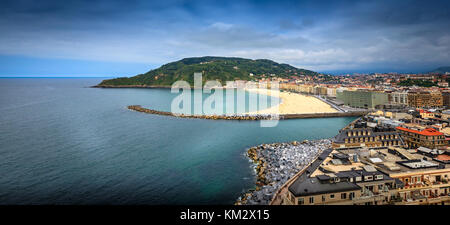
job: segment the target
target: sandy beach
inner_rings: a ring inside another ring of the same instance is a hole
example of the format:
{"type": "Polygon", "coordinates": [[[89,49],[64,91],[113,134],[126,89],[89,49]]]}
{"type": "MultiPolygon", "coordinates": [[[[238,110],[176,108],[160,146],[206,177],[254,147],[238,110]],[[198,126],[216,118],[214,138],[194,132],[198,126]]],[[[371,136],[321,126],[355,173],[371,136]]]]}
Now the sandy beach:
{"type": "Polygon", "coordinates": [[[296,114],[319,113],[326,113],[339,112],[326,103],[312,96],[308,96],[300,94],[288,92],[281,92],[277,90],[263,89],[246,89],[246,91],[280,98],[281,102],[278,106],[274,106],[266,109],[255,111],[257,112],[250,112],[247,114],[277,114],[277,113],[281,115],[286,114],[296,114]]]}

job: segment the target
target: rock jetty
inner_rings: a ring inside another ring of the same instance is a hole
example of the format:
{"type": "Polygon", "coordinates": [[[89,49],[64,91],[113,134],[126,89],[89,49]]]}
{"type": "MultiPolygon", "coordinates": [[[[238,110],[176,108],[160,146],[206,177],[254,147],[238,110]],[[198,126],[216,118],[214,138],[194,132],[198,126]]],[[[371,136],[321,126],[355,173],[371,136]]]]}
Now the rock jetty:
{"type": "Polygon", "coordinates": [[[261,120],[284,119],[290,119],[313,118],[338,117],[352,117],[364,115],[367,112],[348,112],[326,113],[300,114],[282,114],[277,116],[270,114],[246,115],[247,114],[241,115],[194,115],[178,114],[174,113],[155,110],[145,108],[139,105],[131,105],[126,108],[132,110],[145,113],[152,114],[185,118],[209,119],[212,120],[261,120]]]}
{"type": "Polygon", "coordinates": [[[244,194],[237,200],[236,205],[268,205],[272,199],[276,191],[286,182],[298,172],[306,166],[322,151],[331,147],[331,139],[324,139],[320,140],[308,141],[306,140],[300,143],[296,141],[289,143],[282,143],[264,144],[249,148],[247,152],[248,157],[255,163],[255,171],[257,178],[255,188],[244,194]]]}
{"type": "Polygon", "coordinates": [[[221,120],[268,120],[272,119],[272,115],[234,115],[230,116],[224,115],[193,115],[179,114],[168,112],[160,111],[149,109],[142,107],[139,105],[129,105],[128,109],[136,111],[150,114],[154,114],[161,115],[178,117],[183,118],[196,118],[200,119],[221,120]]]}

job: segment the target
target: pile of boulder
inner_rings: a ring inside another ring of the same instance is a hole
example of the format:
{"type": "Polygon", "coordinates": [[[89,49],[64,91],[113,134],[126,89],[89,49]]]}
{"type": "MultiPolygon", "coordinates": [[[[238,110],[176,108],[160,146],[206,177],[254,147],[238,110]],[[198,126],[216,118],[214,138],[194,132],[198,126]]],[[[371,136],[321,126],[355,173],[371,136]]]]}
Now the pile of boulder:
{"type": "Polygon", "coordinates": [[[256,187],[243,195],[237,200],[236,204],[243,205],[265,205],[269,204],[277,190],[292,177],[306,166],[321,152],[326,149],[331,147],[331,139],[324,139],[320,140],[308,141],[306,140],[300,143],[296,141],[289,143],[282,143],[264,144],[249,148],[247,152],[248,157],[255,163],[255,171],[257,176],[256,187]]]}

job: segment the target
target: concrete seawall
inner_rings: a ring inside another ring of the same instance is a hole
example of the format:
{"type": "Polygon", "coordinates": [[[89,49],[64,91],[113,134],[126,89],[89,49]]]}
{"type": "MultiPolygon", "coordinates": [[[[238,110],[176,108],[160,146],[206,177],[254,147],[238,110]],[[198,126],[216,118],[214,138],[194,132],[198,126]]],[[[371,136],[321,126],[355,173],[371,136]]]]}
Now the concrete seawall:
{"type": "MultiPolygon", "coordinates": [[[[232,116],[224,115],[193,115],[177,114],[169,112],[154,110],[145,108],[139,105],[131,105],[127,108],[134,111],[136,111],[151,114],[187,118],[209,119],[214,120],[269,120],[275,118],[271,115],[230,115],[232,116]]],[[[339,117],[358,117],[366,114],[368,112],[362,111],[356,112],[346,112],[324,113],[302,114],[287,114],[279,115],[279,119],[291,119],[312,118],[316,118],[339,117]]]]}
{"type": "Polygon", "coordinates": [[[357,117],[365,115],[368,112],[362,111],[358,111],[360,112],[343,112],[327,113],[323,113],[303,114],[289,114],[281,115],[279,116],[284,118],[282,119],[289,119],[308,118],[316,118],[335,117],[357,117]]]}

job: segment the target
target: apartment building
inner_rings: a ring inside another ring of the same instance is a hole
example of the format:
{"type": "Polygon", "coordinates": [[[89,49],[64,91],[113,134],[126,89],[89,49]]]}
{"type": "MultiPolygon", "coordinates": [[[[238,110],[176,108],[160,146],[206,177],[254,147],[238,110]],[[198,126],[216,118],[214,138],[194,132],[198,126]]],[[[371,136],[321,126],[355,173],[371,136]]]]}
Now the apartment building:
{"type": "Polygon", "coordinates": [[[443,107],[443,97],[441,93],[439,92],[409,92],[408,95],[408,105],[412,107],[423,108],[443,107]]]}
{"type": "Polygon", "coordinates": [[[331,205],[335,204],[344,205],[372,205],[395,204],[401,205],[416,204],[450,204],[450,166],[420,153],[396,147],[376,148],[344,150],[326,150],[299,176],[288,186],[288,191],[282,198],[281,204],[290,205],[331,205]]]}
{"type": "Polygon", "coordinates": [[[343,90],[342,94],[337,95],[337,99],[343,101],[345,105],[347,105],[356,108],[374,109],[378,106],[388,104],[388,94],[383,92],[362,90],[352,91],[343,90]]]}
{"type": "Polygon", "coordinates": [[[339,134],[335,138],[332,145],[333,149],[343,149],[365,147],[375,147],[398,146],[402,146],[403,144],[402,140],[398,132],[393,129],[387,129],[384,131],[380,131],[376,132],[371,128],[355,128],[353,129],[341,130],[339,134]]]}
{"type": "Polygon", "coordinates": [[[388,93],[388,98],[389,104],[398,105],[408,105],[408,93],[406,92],[391,92],[393,93],[388,93]]]}
{"type": "Polygon", "coordinates": [[[442,92],[443,100],[443,106],[448,107],[446,108],[450,108],[450,92],[448,91],[444,91],[446,92],[442,92]]]}
{"type": "Polygon", "coordinates": [[[417,148],[421,146],[429,148],[438,148],[443,147],[448,145],[448,141],[446,141],[444,134],[432,128],[419,129],[412,127],[402,127],[400,126],[396,128],[399,133],[407,146],[410,148],[417,148]]]}

